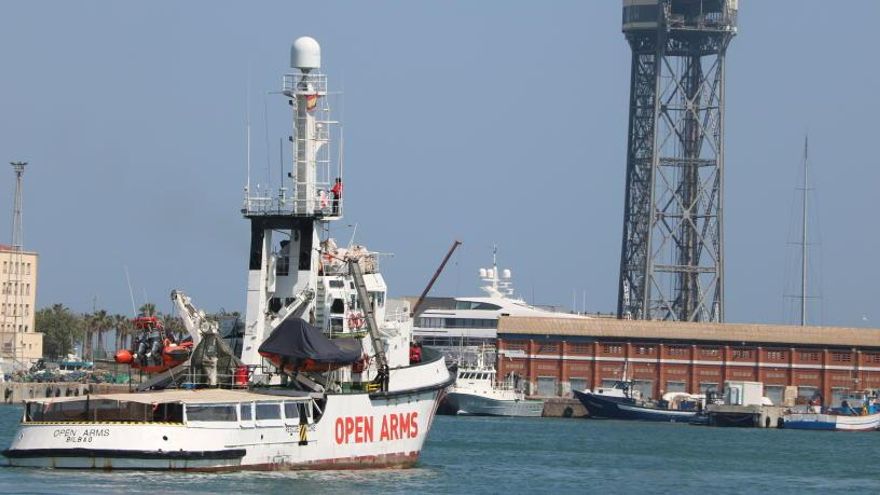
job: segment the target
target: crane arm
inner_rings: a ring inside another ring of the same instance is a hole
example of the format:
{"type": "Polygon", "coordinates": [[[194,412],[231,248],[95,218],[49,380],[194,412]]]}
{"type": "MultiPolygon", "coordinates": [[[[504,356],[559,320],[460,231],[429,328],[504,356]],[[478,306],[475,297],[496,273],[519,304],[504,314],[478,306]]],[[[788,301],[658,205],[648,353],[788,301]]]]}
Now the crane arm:
{"type": "Polygon", "coordinates": [[[455,240],[433,276],[424,290],[414,305],[411,312],[411,316],[415,316],[418,310],[423,303],[427,295],[444,269],[451,256],[461,243],[461,241],[455,240]]]}
{"type": "Polygon", "coordinates": [[[194,346],[198,344],[203,334],[215,334],[219,333],[219,324],[208,319],[203,311],[196,308],[192,303],[190,298],[184,293],[178,290],[171,291],[171,298],[186,329],[192,338],[194,346]]]}

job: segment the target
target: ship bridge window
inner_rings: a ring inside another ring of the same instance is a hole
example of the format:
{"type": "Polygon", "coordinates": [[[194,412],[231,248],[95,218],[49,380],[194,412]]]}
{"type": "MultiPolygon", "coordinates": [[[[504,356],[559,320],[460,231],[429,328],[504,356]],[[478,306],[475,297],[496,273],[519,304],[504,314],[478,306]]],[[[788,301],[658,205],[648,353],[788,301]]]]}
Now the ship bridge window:
{"type": "Polygon", "coordinates": [[[252,403],[244,403],[240,405],[240,420],[243,422],[249,422],[253,420],[252,407],[252,403]]]}
{"type": "Polygon", "coordinates": [[[337,279],[333,279],[329,280],[329,287],[332,288],[344,288],[344,284],[343,280],[337,279]]]}
{"type": "Polygon", "coordinates": [[[280,404],[274,403],[262,404],[258,403],[256,406],[256,418],[258,421],[263,420],[274,420],[281,419],[281,413],[280,404]]]}
{"type": "Polygon", "coordinates": [[[444,321],[445,328],[497,328],[497,319],[475,318],[446,318],[444,321]]]}
{"type": "Polygon", "coordinates": [[[298,404],[295,402],[285,402],[283,406],[284,410],[285,419],[288,424],[295,424],[298,422],[299,418],[298,404]]]}
{"type": "Polygon", "coordinates": [[[188,421],[223,422],[230,421],[237,421],[236,406],[232,405],[212,405],[186,405],[186,415],[188,421]]]}
{"type": "Polygon", "coordinates": [[[490,310],[495,311],[501,309],[501,306],[489,303],[484,302],[466,301],[456,301],[456,310],[490,310]]]}

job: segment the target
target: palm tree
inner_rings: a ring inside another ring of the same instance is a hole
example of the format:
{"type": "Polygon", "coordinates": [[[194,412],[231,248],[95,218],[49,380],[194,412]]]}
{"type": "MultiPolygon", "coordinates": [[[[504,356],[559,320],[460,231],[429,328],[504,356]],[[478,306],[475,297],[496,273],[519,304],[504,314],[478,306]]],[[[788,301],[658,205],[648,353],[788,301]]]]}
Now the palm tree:
{"type": "Polygon", "coordinates": [[[164,328],[171,333],[176,336],[178,343],[182,338],[183,333],[186,332],[182,319],[179,317],[168,314],[164,314],[162,317],[162,323],[164,328]]]}
{"type": "Polygon", "coordinates": [[[157,316],[158,312],[157,313],[156,305],[148,302],[143,305],[139,308],[139,316],[147,316],[145,317],[153,316],[157,316]]]}
{"type": "Polygon", "coordinates": [[[89,313],[82,314],[83,330],[84,328],[81,350],[81,359],[86,360],[90,359],[92,351],[93,327],[93,315],[89,313]]]}
{"type": "Polygon", "coordinates": [[[116,336],[115,337],[115,346],[116,350],[127,348],[126,343],[126,338],[130,332],[131,322],[127,316],[120,314],[112,315],[112,325],[115,329],[116,336]]]}
{"type": "MultiPolygon", "coordinates": [[[[97,337],[97,346],[100,358],[106,357],[106,350],[104,347],[104,335],[111,327],[112,323],[106,310],[98,310],[91,315],[91,322],[97,337]]],[[[92,359],[94,359],[94,349],[92,352],[92,359]]]]}

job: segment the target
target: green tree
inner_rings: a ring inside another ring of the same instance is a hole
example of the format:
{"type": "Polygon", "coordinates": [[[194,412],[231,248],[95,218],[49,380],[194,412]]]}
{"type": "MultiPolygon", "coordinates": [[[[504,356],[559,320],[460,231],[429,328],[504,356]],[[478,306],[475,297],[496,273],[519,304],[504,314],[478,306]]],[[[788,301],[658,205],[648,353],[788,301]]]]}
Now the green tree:
{"type": "Polygon", "coordinates": [[[83,336],[83,324],[82,317],[73,312],[62,304],[55,304],[50,307],[38,310],[35,315],[35,330],[44,335],[43,348],[44,356],[54,360],[64,356],[73,351],[75,341],[83,336]]]}
{"type": "Polygon", "coordinates": [[[112,325],[115,330],[115,350],[127,348],[126,339],[130,334],[133,328],[131,321],[127,316],[120,314],[112,315],[112,325]]]}
{"type": "MultiPolygon", "coordinates": [[[[112,328],[113,321],[112,323],[110,316],[106,310],[98,310],[90,315],[90,322],[92,330],[96,336],[96,345],[98,352],[98,357],[102,358],[106,357],[106,350],[104,344],[104,334],[112,328]]],[[[94,359],[95,355],[94,348],[90,354],[90,359],[94,359]]]]}
{"type": "Polygon", "coordinates": [[[177,338],[178,342],[183,338],[183,334],[187,332],[186,331],[182,319],[179,317],[168,314],[163,314],[161,320],[164,328],[172,333],[177,338]]]}
{"type": "Polygon", "coordinates": [[[147,302],[139,308],[139,316],[157,316],[158,314],[157,309],[155,304],[147,302]]]}

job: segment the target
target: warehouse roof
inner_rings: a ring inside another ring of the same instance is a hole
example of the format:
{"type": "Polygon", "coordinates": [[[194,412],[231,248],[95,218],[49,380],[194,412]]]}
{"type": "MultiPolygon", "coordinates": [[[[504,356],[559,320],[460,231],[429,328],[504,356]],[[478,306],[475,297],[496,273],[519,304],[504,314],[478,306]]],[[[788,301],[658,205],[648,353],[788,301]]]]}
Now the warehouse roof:
{"type": "Polygon", "coordinates": [[[648,339],[721,342],[726,341],[749,343],[859,347],[880,347],[880,329],[868,328],[827,327],[729,323],[706,323],[605,319],[582,319],[542,317],[500,317],[498,335],[528,335],[569,336],[630,339],[635,338],[648,339]]]}

